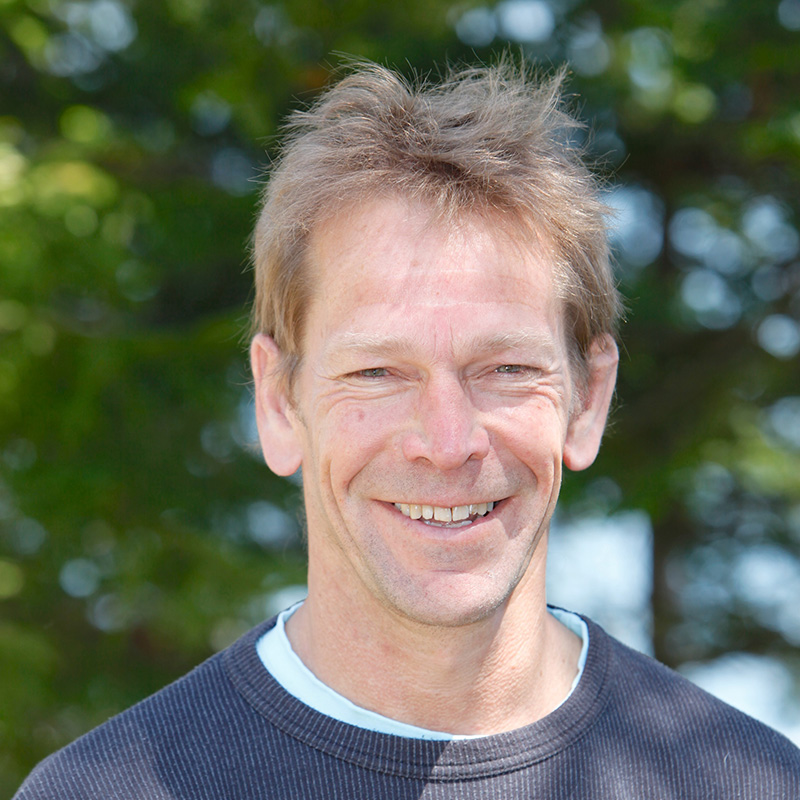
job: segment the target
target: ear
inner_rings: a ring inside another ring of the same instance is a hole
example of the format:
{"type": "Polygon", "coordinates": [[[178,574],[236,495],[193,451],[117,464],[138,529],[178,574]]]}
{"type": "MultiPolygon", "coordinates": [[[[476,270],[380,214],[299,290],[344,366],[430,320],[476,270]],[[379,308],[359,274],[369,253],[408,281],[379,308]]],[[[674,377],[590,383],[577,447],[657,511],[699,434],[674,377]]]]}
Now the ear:
{"type": "Polygon", "coordinates": [[[302,446],[297,427],[300,423],[292,408],[284,383],[279,378],[280,350],[271,337],[259,333],[253,339],[250,349],[251,368],[254,378],[256,419],[260,443],[265,460],[270,469],[278,475],[287,476],[293,474],[302,464],[302,446]]]}
{"type": "Polygon", "coordinates": [[[595,339],[590,347],[588,384],[581,408],[572,414],[568,427],[563,456],[564,464],[573,471],[585,470],[593,463],[598,453],[615,385],[619,357],[617,347],[611,336],[605,335],[595,339]]]}

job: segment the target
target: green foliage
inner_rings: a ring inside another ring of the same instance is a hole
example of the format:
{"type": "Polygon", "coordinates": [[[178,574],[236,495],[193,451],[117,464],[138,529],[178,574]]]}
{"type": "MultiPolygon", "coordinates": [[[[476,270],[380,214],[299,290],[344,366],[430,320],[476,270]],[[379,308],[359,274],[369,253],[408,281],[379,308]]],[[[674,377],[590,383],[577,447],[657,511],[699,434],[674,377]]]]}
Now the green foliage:
{"type": "Polygon", "coordinates": [[[627,189],[610,196],[619,213],[619,275],[629,301],[618,410],[598,468],[569,480],[564,492],[576,513],[600,513],[618,501],[598,501],[598,474],[620,486],[623,504],[648,511],[656,533],[653,605],[657,655],[672,664],[740,648],[787,655],[800,637],[779,596],[755,598],[734,581],[743,552],[770,547],[800,575],[800,404],[797,380],[800,318],[798,4],[715,0],[473,4],[415,0],[381,4],[359,0],[225,3],[211,0],[0,0],[0,716],[0,791],[11,792],[39,758],[184,672],[268,612],[275,591],[304,580],[295,486],[272,477],[252,451],[243,337],[250,284],[246,250],[257,203],[257,182],[274,151],[279,123],[291,104],[309,101],[348,53],[423,73],[444,62],[485,58],[508,44],[545,65],[570,61],[576,101],[594,131],[586,146],[611,181],[627,189]]]}

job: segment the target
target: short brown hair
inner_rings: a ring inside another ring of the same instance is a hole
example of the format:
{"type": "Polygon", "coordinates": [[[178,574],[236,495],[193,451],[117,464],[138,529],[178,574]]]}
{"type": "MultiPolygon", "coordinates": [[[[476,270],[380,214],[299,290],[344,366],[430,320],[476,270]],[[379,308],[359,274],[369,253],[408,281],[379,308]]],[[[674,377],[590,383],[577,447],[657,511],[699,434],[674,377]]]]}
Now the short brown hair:
{"type": "Polygon", "coordinates": [[[561,91],[565,71],[541,80],[530,67],[506,57],[495,65],[453,71],[441,82],[418,80],[412,84],[393,71],[372,63],[357,64],[345,78],[326,90],[308,110],[294,112],[288,120],[282,153],[271,173],[254,235],[255,299],[252,330],[272,336],[283,355],[282,376],[290,380],[301,358],[305,316],[313,290],[305,258],[311,230],[346,205],[363,203],[391,193],[430,203],[438,216],[451,217],[470,212],[501,214],[526,226],[549,247],[564,308],[574,365],[583,374],[590,343],[601,334],[615,335],[621,307],[610,264],[605,212],[598,185],[568,134],[582,125],[564,109],[561,91]]]}

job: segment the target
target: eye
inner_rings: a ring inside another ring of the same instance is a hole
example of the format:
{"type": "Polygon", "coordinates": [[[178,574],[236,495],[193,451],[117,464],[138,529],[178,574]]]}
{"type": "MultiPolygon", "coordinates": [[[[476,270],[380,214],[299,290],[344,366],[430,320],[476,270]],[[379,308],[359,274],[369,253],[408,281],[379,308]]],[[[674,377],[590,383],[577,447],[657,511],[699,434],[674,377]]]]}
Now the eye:
{"type": "Polygon", "coordinates": [[[497,366],[491,371],[493,375],[507,376],[518,381],[527,380],[531,380],[542,374],[542,370],[529,364],[502,364],[497,366]]]}
{"type": "Polygon", "coordinates": [[[388,370],[385,368],[379,368],[371,368],[360,370],[354,373],[354,376],[365,378],[378,378],[388,376],[388,370]]]}

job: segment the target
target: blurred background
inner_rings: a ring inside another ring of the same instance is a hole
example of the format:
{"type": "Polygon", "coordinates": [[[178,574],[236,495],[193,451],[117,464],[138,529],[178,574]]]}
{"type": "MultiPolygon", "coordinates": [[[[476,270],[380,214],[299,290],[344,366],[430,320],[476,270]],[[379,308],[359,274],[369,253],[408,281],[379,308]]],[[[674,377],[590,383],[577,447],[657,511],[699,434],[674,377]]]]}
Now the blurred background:
{"type": "Polygon", "coordinates": [[[568,476],[553,536],[550,598],[593,616],[616,634],[800,741],[800,369],[800,0],[511,0],[482,4],[437,0],[294,0],[273,4],[248,0],[0,0],[0,795],[10,794],[37,760],[176,677],[303,592],[304,558],[298,513],[299,486],[270,475],[256,449],[244,336],[251,281],[247,252],[261,177],[276,149],[278,125],[288,109],[310,102],[347,53],[422,74],[445,62],[485,60],[509,47],[547,68],[568,63],[573,106],[588,125],[584,142],[606,184],[619,276],[628,304],[617,408],[599,462],[587,473],[568,476]]]}

